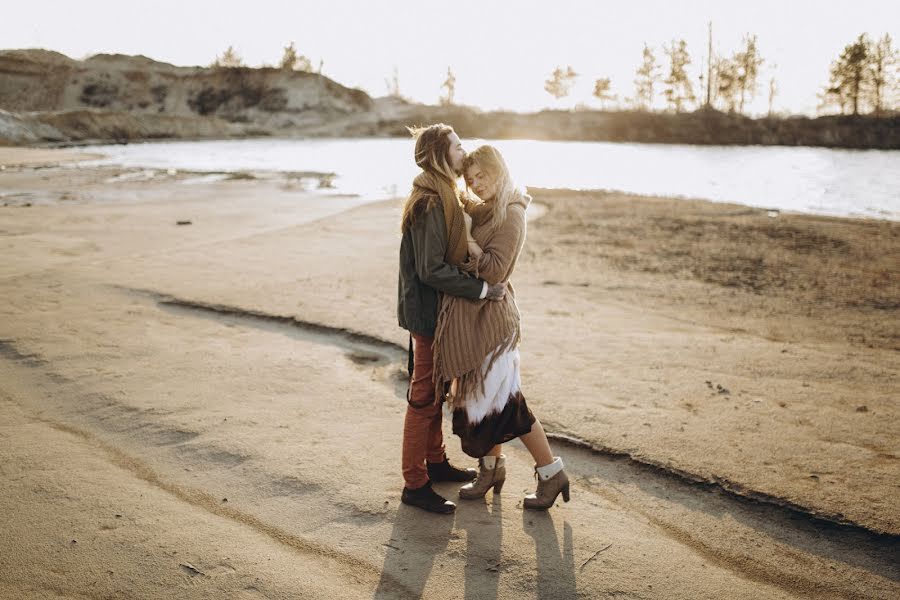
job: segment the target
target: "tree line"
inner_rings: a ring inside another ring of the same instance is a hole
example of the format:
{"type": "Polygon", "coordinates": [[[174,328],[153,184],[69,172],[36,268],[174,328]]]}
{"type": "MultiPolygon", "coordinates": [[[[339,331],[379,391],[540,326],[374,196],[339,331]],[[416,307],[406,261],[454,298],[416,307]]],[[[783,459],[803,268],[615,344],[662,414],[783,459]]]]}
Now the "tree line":
{"type": "MultiPolygon", "coordinates": [[[[746,114],[746,107],[758,94],[760,87],[760,70],[765,61],[759,52],[757,35],[745,34],[740,47],[729,56],[708,53],[706,69],[697,78],[699,85],[699,97],[688,69],[692,62],[685,39],[675,39],[661,47],[665,62],[660,63],[654,50],[644,43],[641,62],[635,72],[633,95],[622,99],[624,106],[635,110],[651,111],[660,92],[668,109],[678,113],[695,108],[707,107],[738,114],[746,114]]],[[[864,33],[845,48],[831,66],[828,83],[819,95],[819,110],[823,112],[837,108],[841,114],[857,115],[866,112],[878,115],[899,108],[900,96],[897,71],[898,54],[888,33],[874,42],[864,33]]],[[[544,84],[544,90],[558,100],[569,95],[579,75],[571,65],[556,67],[544,84]]],[[[620,101],[618,95],[612,93],[612,79],[606,77],[595,79],[592,94],[604,109],[612,102],[620,101]]],[[[448,77],[443,86],[448,92],[440,97],[441,104],[452,103],[456,80],[449,68],[448,77]]],[[[769,79],[767,87],[769,117],[773,115],[778,86],[774,76],[769,79]]]]}
{"type": "Polygon", "coordinates": [[[873,41],[864,32],[852,43],[846,46],[840,55],[831,65],[829,82],[820,98],[823,106],[834,106],[840,109],[841,114],[849,113],[856,115],[864,111],[879,114],[891,109],[896,109],[898,91],[896,68],[898,53],[892,46],[892,40],[889,34],[885,34],[880,39],[873,41]]]}
{"type": "MultiPolygon", "coordinates": [[[[729,56],[709,54],[706,72],[699,75],[700,98],[696,92],[687,68],[692,62],[685,40],[678,39],[662,46],[665,63],[659,63],[653,49],[644,43],[641,62],[635,73],[633,96],[624,99],[626,106],[639,110],[651,110],[660,91],[668,109],[677,112],[704,107],[715,108],[732,113],[745,114],[747,103],[755,98],[760,88],[760,68],[766,62],[760,54],[756,35],[746,34],[738,49],[729,56]]],[[[820,113],[838,108],[841,114],[880,114],[897,109],[900,98],[897,71],[898,54],[889,33],[874,41],[864,32],[853,42],[847,45],[830,67],[828,82],[818,96],[820,113]]],[[[557,99],[567,96],[579,75],[571,66],[555,68],[544,84],[544,90],[557,99]]],[[[609,78],[597,78],[594,83],[593,95],[604,109],[608,102],[619,99],[611,91],[612,85],[609,78]]],[[[769,115],[773,115],[773,107],[778,88],[773,76],[767,84],[769,115]]]]}
{"type": "MultiPolygon", "coordinates": [[[[748,104],[755,99],[760,90],[760,70],[765,61],[759,51],[757,35],[746,34],[737,49],[728,56],[712,52],[712,33],[710,24],[710,42],[704,68],[696,79],[697,89],[689,68],[692,62],[685,39],[675,39],[661,46],[662,62],[658,57],[658,51],[645,43],[633,83],[633,95],[621,98],[613,92],[613,83],[609,77],[595,78],[592,95],[604,110],[611,105],[652,112],[658,97],[662,98],[667,109],[677,113],[704,107],[745,115],[748,104]]],[[[900,92],[897,69],[900,53],[895,49],[888,33],[874,41],[864,32],[846,47],[832,63],[828,73],[828,81],[818,96],[820,112],[838,111],[842,114],[880,114],[900,109],[900,92]]],[[[557,100],[568,96],[580,74],[569,65],[556,67],[544,83],[543,89],[557,100]]],[[[324,61],[320,60],[316,70],[309,58],[299,53],[292,42],[284,47],[278,67],[288,71],[322,72],[324,61]]],[[[448,67],[439,101],[442,106],[455,104],[456,80],[452,68],[448,67]]],[[[210,66],[217,68],[229,68],[246,66],[233,47],[229,46],[210,66]]],[[[773,75],[766,86],[769,116],[773,114],[778,85],[773,75]]],[[[385,79],[388,95],[401,97],[398,71],[395,67],[392,77],[385,79]]]]}

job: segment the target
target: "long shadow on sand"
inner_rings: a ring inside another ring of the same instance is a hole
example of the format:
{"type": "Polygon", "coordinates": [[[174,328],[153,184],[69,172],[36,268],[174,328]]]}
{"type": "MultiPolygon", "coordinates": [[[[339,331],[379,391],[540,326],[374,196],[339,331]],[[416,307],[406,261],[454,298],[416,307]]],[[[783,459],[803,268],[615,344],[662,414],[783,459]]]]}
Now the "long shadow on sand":
{"type": "Polygon", "coordinates": [[[465,567],[464,596],[465,600],[494,600],[498,597],[502,542],[502,506],[500,496],[491,494],[489,505],[484,499],[468,500],[460,500],[457,512],[456,527],[466,531],[466,563],[465,567]]]}
{"type": "Polygon", "coordinates": [[[572,528],[567,522],[563,522],[563,543],[561,549],[558,539],[551,512],[535,512],[525,510],[523,514],[522,521],[525,532],[533,538],[535,544],[537,573],[537,598],[542,600],[559,599],[577,598],[574,556],[574,545],[572,528]]]}
{"type": "Polygon", "coordinates": [[[498,595],[502,539],[502,509],[498,496],[489,507],[484,500],[463,501],[454,516],[434,515],[401,504],[396,514],[390,539],[385,544],[387,551],[380,581],[374,596],[375,600],[399,598],[422,598],[429,578],[435,565],[436,557],[446,552],[454,528],[466,531],[464,597],[468,600],[496,600],[498,595]]]}
{"type": "Polygon", "coordinates": [[[387,551],[381,577],[373,598],[377,600],[383,600],[399,598],[422,598],[424,589],[434,566],[435,557],[445,552],[450,539],[454,519],[452,515],[434,515],[415,508],[400,504],[394,519],[394,525],[390,538],[384,545],[387,551]]]}

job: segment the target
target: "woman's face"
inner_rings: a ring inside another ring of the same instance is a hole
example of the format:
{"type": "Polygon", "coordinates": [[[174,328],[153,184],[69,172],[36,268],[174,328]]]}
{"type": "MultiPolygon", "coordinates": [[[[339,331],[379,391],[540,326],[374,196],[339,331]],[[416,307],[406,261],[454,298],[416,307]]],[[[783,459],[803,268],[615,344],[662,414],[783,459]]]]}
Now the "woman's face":
{"type": "Polygon", "coordinates": [[[496,194],[496,183],[477,163],[470,166],[465,173],[466,182],[469,188],[480,198],[485,201],[492,200],[496,194]]]}

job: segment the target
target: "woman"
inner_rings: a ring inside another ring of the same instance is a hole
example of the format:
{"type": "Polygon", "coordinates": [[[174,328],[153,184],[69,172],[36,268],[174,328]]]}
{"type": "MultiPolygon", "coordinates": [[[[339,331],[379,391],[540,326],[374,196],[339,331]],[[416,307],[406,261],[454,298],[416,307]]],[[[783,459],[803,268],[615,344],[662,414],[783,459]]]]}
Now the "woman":
{"type": "MultiPolygon", "coordinates": [[[[441,389],[450,383],[449,399],[453,412],[453,430],[461,439],[463,451],[479,460],[479,471],[475,481],[462,487],[459,494],[463,499],[482,498],[492,487],[499,494],[507,475],[501,444],[519,436],[536,462],[537,491],[525,497],[524,506],[530,509],[548,509],[561,492],[565,502],[569,501],[569,483],[560,457],[553,457],[543,428],[529,409],[521,392],[519,355],[520,323],[513,288],[509,285],[507,295],[500,301],[471,300],[443,295],[435,334],[434,349],[435,384],[441,389]]],[[[508,282],[524,244],[526,229],[525,211],[532,198],[514,185],[504,160],[495,148],[486,145],[478,148],[465,159],[464,168],[467,185],[482,201],[465,200],[466,213],[471,217],[471,238],[469,257],[460,267],[490,284],[508,282]]]]}

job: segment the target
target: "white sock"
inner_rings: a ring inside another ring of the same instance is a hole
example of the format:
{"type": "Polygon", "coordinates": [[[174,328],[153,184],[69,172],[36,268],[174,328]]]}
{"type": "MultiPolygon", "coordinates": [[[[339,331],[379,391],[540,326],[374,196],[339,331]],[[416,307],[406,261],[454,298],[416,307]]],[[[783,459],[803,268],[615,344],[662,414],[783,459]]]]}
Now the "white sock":
{"type": "Polygon", "coordinates": [[[562,471],[564,466],[561,457],[555,457],[553,462],[543,467],[537,467],[537,471],[541,479],[545,481],[551,478],[561,471],[562,471]]]}
{"type": "Polygon", "coordinates": [[[501,454],[500,456],[494,456],[488,455],[483,457],[482,459],[485,469],[494,469],[497,463],[497,459],[506,456],[501,454]]]}

